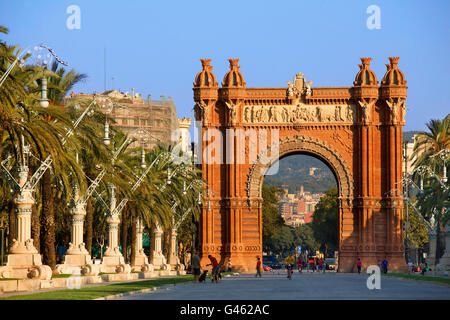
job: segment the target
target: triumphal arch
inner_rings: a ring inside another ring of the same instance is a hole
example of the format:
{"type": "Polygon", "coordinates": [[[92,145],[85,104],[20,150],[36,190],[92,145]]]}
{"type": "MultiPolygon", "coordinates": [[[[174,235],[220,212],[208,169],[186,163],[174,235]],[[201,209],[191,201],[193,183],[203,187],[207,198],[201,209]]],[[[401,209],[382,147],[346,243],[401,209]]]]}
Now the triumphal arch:
{"type": "Polygon", "coordinates": [[[399,57],[390,57],[386,72],[380,84],[370,66],[371,58],[362,58],[353,85],[349,87],[312,87],[312,81],[307,81],[302,73],[297,73],[285,87],[253,88],[248,87],[238,65],[239,59],[229,59],[230,69],[226,74],[220,87],[213,72],[210,59],[202,59],[202,70],[197,74],[194,84],[195,116],[199,132],[199,162],[209,189],[205,192],[199,226],[199,240],[203,266],[209,262],[207,255],[211,254],[226,264],[229,257],[234,267],[244,271],[255,271],[256,257],[262,255],[262,186],[264,178],[270,168],[281,158],[292,154],[303,153],[319,158],[329,166],[337,179],[339,195],[339,271],[348,272],[354,269],[358,257],[365,267],[387,258],[390,270],[405,270],[403,229],[403,202],[401,181],[402,177],[402,129],[404,122],[407,88],[404,74],[398,67],[399,57]]]}

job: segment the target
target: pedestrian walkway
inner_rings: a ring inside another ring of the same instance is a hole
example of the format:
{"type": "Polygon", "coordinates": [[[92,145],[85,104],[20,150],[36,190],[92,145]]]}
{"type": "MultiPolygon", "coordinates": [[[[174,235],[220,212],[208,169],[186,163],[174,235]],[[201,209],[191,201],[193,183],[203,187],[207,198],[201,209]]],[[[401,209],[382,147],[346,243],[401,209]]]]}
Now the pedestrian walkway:
{"type": "Polygon", "coordinates": [[[314,299],[323,300],[346,299],[352,300],[369,299],[415,299],[450,300],[450,287],[446,286],[425,283],[417,281],[394,278],[381,277],[381,290],[369,290],[366,285],[368,274],[320,273],[302,273],[294,272],[292,280],[288,280],[285,273],[276,274],[264,273],[262,278],[255,278],[253,274],[225,277],[217,284],[210,281],[198,284],[193,283],[181,286],[168,287],[149,293],[119,298],[125,300],[169,300],[173,299],[178,300],[302,300],[314,299]]]}

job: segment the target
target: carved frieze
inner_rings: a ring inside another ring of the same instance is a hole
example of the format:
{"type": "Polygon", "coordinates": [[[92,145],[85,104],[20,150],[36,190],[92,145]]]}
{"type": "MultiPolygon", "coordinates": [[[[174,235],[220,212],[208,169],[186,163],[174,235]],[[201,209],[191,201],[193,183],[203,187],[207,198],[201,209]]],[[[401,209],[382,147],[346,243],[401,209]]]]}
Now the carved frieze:
{"type": "Polygon", "coordinates": [[[248,105],[244,107],[243,114],[243,123],[291,123],[295,124],[312,122],[310,123],[325,122],[330,123],[334,122],[345,123],[354,123],[356,120],[356,105],[307,105],[299,102],[297,105],[277,105],[273,106],[267,105],[248,105]]]}

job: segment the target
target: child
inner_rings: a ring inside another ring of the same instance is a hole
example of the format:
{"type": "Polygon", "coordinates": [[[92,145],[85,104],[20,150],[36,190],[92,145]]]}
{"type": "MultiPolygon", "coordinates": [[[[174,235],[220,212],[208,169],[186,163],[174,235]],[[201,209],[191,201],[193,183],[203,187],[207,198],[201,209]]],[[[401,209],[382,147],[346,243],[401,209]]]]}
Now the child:
{"type": "Polygon", "coordinates": [[[361,272],[362,263],[359,257],[357,263],[358,274],[362,273],[361,272]]]}

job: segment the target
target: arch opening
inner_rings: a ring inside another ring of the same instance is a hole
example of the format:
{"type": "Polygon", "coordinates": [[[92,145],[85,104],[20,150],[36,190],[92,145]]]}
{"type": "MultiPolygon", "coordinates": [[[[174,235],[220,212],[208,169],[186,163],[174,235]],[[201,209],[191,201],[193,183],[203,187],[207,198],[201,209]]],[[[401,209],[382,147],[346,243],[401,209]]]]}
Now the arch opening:
{"type": "Polygon", "coordinates": [[[338,186],[339,181],[334,170],[327,161],[318,155],[303,151],[295,151],[290,153],[285,153],[272,163],[263,178],[262,193],[263,202],[262,213],[262,239],[263,261],[268,267],[279,269],[286,257],[290,254],[294,255],[299,270],[314,271],[336,270],[339,245],[339,217],[338,186]]]}

